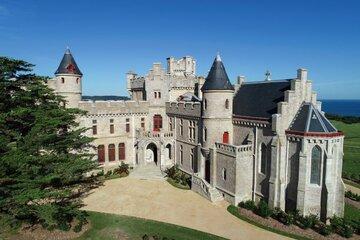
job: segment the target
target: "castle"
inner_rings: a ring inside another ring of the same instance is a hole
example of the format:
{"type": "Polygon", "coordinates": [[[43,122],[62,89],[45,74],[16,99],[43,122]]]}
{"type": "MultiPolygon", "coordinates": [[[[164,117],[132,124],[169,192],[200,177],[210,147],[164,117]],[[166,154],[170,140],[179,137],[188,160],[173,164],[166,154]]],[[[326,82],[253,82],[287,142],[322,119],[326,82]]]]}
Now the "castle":
{"type": "Polygon", "coordinates": [[[269,72],[265,81],[253,82],[246,82],[243,76],[238,76],[236,84],[231,84],[220,56],[217,55],[206,78],[196,76],[196,63],[193,57],[187,56],[180,59],[167,58],[167,70],[163,69],[160,63],[154,63],[151,70],[144,76],[138,76],[134,71],[126,74],[127,87],[131,100],[125,101],[96,101],[82,100],[82,74],[71,53],[67,49],[54,77],[47,84],[66,99],[65,107],[75,107],[87,111],[87,115],[79,119],[80,125],[89,129],[86,134],[96,138],[93,143],[97,150],[96,162],[104,166],[118,165],[122,161],[136,167],[151,164],[163,170],[176,164],[183,171],[192,176],[192,190],[212,201],[225,200],[237,205],[240,201],[265,199],[271,207],[278,207],[284,210],[298,209],[301,214],[317,214],[323,219],[337,215],[342,216],[344,209],[344,184],[341,178],[344,135],[335,128],[326,118],[321,110],[321,105],[312,89],[312,84],[305,69],[297,69],[297,76],[292,79],[271,80],[269,72]]]}

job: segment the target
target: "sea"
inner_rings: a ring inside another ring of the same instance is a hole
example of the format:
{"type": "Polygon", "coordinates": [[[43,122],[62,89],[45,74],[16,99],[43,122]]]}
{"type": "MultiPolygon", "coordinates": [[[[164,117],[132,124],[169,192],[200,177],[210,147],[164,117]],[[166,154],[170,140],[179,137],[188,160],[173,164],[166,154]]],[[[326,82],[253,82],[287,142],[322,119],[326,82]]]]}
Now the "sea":
{"type": "Polygon", "coordinates": [[[320,100],[322,103],[322,110],[326,113],[339,115],[346,116],[356,116],[360,117],[360,99],[354,100],[337,100],[323,99],[325,100],[320,100]]]}

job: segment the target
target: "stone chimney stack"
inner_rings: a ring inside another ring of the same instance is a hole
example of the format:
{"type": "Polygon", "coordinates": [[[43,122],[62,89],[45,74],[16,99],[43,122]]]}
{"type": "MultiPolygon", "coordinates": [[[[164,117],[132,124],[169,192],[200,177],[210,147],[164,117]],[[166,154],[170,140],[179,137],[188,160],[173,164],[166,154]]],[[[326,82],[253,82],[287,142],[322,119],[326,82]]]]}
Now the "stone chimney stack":
{"type": "Polygon", "coordinates": [[[308,78],[308,71],[305,69],[301,68],[297,70],[297,78],[303,81],[307,81],[308,80],[307,76],[308,78]]]}

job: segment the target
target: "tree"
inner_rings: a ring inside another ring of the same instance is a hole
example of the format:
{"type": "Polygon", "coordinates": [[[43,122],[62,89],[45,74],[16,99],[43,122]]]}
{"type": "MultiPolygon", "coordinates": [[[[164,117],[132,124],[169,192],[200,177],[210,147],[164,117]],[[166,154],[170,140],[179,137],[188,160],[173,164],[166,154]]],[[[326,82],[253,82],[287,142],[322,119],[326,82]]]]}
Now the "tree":
{"type": "Polygon", "coordinates": [[[32,224],[39,224],[47,228],[58,228],[66,230],[70,228],[70,223],[76,219],[78,223],[77,228],[78,230],[86,220],[86,213],[80,209],[82,205],[81,198],[92,188],[98,186],[100,182],[96,176],[88,176],[91,171],[98,167],[92,159],[93,155],[89,151],[92,138],[87,137],[83,134],[86,129],[79,127],[77,119],[85,113],[77,109],[67,109],[63,106],[64,98],[57,95],[43,83],[48,79],[31,73],[33,65],[21,60],[16,60],[0,56],[0,215],[18,223],[26,222],[32,224]]]}

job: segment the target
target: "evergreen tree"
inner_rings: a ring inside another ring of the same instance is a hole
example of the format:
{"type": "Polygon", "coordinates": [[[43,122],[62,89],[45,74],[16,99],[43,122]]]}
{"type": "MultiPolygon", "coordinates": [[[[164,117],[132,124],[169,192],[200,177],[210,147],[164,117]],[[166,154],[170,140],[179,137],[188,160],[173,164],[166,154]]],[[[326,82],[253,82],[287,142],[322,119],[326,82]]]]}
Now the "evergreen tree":
{"type": "Polygon", "coordinates": [[[86,213],[79,208],[83,205],[81,199],[90,189],[99,185],[100,183],[96,176],[88,176],[88,173],[97,167],[96,163],[90,159],[94,156],[89,152],[91,139],[83,134],[86,129],[78,127],[77,119],[85,113],[77,109],[66,109],[63,105],[64,99],[56,94],[43,83],[48,79],[32,74],[33,65],[21,60],[16,60],[0,56],[0,216],[10,218],[16,222],[27,222],[33,224],[40,224],[47,228],[58,228],[66,230],[70,228],[70,222],[76,219],[79,224],[77,230],[86,220],[86,213]]]}

